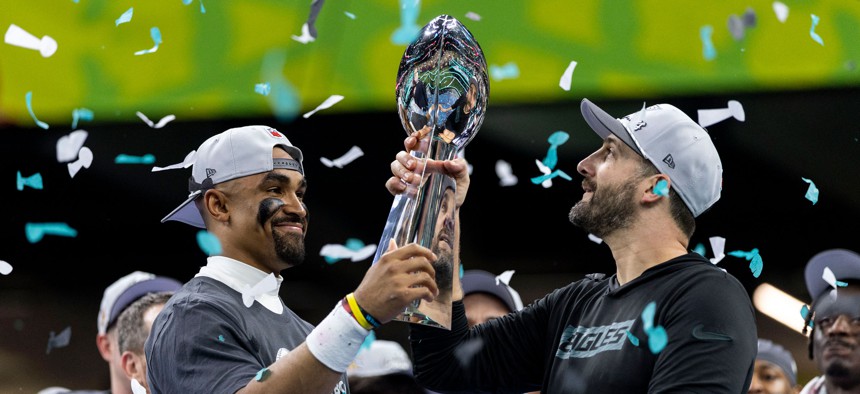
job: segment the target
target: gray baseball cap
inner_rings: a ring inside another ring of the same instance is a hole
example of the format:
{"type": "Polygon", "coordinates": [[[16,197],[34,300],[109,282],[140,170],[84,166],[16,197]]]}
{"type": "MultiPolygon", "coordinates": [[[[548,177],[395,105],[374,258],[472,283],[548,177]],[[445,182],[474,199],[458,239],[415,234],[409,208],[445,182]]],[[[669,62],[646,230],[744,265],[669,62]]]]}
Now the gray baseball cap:
{"type": "Polygon", "coordinates": [[[758,350],[756,359],[769,362],[782,369],[785,374],[788,378],[792,386],[797,385],[797,367],[794,359],[790,352],[778,344],[766,339],[758,339],[758,350]]]}
{"type": "Polygon", "coordinates": [[[846,249],[830,249],[819,252],[810,259],[806,265],[804,274],[807,288],[812,299],[813,303],[831,287],[823,278],[824,269],[829,267],[837,280],[844,281],[848,279],[860,280],[860,254],[846,249]]]}
{"type": "Polygon", "coordinates": [[[201,144],[196,153],[196,158],[192,168],[192,175],[189,181],[189,195],[187,199],[160,221],[179,221],[200,228],[206,228],[203,220],[193,201],[216,184],[251,175],[271,171],[276,168],[289,169],[303,173],[302,162],[303,156],[300,149],[292,145],[285,135],[270,126],[254,125],[229,129],[211,137],[201,144]],[[295,159],[272,159],[272,148],[280,146],[295,159]]]}
{"type": "Polygon", "coordinates": [[[581,112],[587,123],[601,138],[606,139],[610,134],[614,135],[639,154],[654,164],[660,172],[669,176],[672,187],[680,196],[694,216],[697,217],[712,206],[720,197],[722,185],[722,167],[719,155],[707,131],[677,108],[669,104],[657,104],[619,119],[613,117],[587,99],[581,101],[581,112]]]}

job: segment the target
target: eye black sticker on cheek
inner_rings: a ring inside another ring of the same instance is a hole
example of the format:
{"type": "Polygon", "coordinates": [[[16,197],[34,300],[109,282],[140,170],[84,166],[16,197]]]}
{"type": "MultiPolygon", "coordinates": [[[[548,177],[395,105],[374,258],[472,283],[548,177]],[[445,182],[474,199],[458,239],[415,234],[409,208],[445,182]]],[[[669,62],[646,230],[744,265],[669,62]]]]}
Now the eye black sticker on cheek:
{"type": "Polygon", "coordinates": [[[274,198],[267,198],[260,202],[258,210],[258,221],[261,226],[264,226],[267,221],[272,217],[273,217],[276,211],[281,208],[285,204],[282,200],[274,198]]]}

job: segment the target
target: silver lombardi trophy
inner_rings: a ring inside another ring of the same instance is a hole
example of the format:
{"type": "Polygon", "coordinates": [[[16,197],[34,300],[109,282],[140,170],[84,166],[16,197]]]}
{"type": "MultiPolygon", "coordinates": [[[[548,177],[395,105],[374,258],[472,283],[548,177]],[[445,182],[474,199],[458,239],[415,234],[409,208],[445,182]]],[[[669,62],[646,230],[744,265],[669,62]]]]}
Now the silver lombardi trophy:
{"type": "MultiPolygon", "coordinates": [[[[435,18],[422,28],[417,37],[406,49],[399,67],[396,86],[397,110],[407,135],[418,132],[419,148],[409,153],[418,160],[450,160],[474,138],[483,122],[489,93],[489,86],[483,52],[468,29],[456,19],[445,14],[435,18]]],[[[434,264],[439,295],[434,302],[417,300],[398,316],[397,320],[451,329],[451,296],[454,277],[454,235],[455,181],[448,175],[422,171],[419,186],[395,197],[374,260],[374,264],[386,252],[391,238],[400,246],[414,242],[432,250],[439,258],[434,264]]]]}

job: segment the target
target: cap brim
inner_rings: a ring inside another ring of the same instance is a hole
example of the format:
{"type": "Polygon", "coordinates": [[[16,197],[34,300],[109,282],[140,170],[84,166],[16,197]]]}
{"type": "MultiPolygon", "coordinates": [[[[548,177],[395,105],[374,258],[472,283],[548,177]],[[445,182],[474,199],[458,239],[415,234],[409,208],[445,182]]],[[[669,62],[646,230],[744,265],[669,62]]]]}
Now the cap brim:
{"type": "Polygon", "coordinates": [[[130,305],[147,294],[168,291],[174,292],[178,290],[182,287],[182,283],[175,279],[167,277],[157,277],[152,279],[139,282],[131,286],[120,295],[112,306],[106,328],[111,327],[117,320],[122,312],[130,305]]]}
{"type": "Polygon", "coordinates": [[[175,209],[162,219],[161,222],[163,223],[167,221],[178,221],[200,228],[205,228],[205,224],[197,208],[193,203],[194,200],[201,195],[202,191],[198,190],[189,195],[188,199],[187,199],[175,209]]]}
{"type": "Polygon", "coordinates": [[[585,120],[592,129],[604,140],[609,137],[610,134],[614,135],[621,140],[637,153],[643,155],[624,125],[617,119],[607,113],[587,99],[581,100],[581,112],[585,120]]]}
{"type": "Polygon", "coordinates": [[[825,268],[830,268],[837,280],[844,281],[847,279],[860,279],[860,255],[852,251],[845,249],[831,249],[819,253],[812,257],[805,267],[804,275],[807,288],[814,303],[821,295],[825,293],[830,286],[822,277],[825,268]]]}
{"type": "Polygon", "coordinates": [[[495,276],[487,272],[474,270],[465,271],[461,280],[461,284],[464,295],[476,293],[484,293],[492,295],[499,299],[513,312],[517,311],[518,309],[512,295],[506,289],[502,287],[507,285],[497,285],[495,276]]]}

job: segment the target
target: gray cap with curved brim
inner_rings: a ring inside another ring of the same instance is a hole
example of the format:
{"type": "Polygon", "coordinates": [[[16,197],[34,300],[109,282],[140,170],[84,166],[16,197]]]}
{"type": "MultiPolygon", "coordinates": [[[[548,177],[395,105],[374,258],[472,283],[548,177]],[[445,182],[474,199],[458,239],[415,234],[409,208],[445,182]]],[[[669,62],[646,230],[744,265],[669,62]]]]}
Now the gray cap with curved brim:
{"type": "Polygon", "coordinates": [[[302,162],[303,156],[301,150],[291,144],[287,137],[277,130],[268,126],[255,125],[229,129],[208,139],[197,149],[195,162],[192,167],[192,175],[189,181],[189,196],[185,201],[160,221],[179,221],[200,228],[206,228],[203,219],[193,201],[214,185],[245,176],[271,171],[276,168],[294,170],[303,174],[302,162]],[[295,159],[273,159],[272,149],[277,146],[282,148],[295,159]]]}
{"type": "Polygon", "coordinates": [[[591,128],[604,140],[613,134],[636,152],[654,164],[660,172],[669,176],[672,188],[677,192],[692,213],[696,217],[709,208],[720,198],[722,183],[722,167],[720,158],[708,132],[677,108],[668,104],[657,104],[619,119],[613,117],[587,99],[581,101],[581,111],[584,118],[591,128]]]}
{"type": "Polygon", "coordinates": [[[827,292],[827,291],[832,286],[823,279],[824,268],[829,268],[833,273],[836,280],[840,281],[844,281],[848,279],[860,280],[860,254],[847,249],[829,249],[818,253],[811,258],[806,265],[804,275],[807,288],[814,304],[817,299],[827,292]]]}

